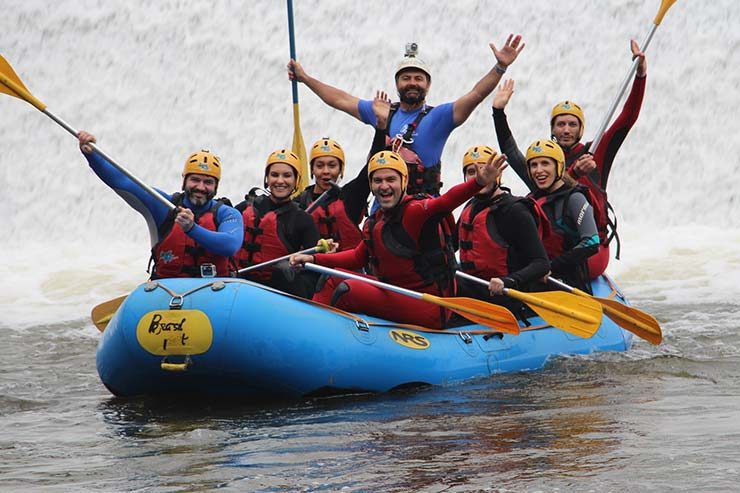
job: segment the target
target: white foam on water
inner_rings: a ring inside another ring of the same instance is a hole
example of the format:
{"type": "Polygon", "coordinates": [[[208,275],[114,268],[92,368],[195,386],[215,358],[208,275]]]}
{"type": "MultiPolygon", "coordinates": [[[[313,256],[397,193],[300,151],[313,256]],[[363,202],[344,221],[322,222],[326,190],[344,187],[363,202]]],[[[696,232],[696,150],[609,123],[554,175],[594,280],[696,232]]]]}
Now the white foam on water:
{"type": "MultiPolygon", "coordinates": [[[[121,2],[9,0],[0,19],[1,51],[34,95],[72,125],[95,132],[103,149],[150,185],[173,191],[179,187],[182,162],[192,151],[206,146],[222,156],[225,174],[219,192],[236,200],[261,181],[265,159],[272,150],[290,146],[293,137],[291,91],[285,68],[289,56],[285,3],[272,0],[246,2],[142,1],[121,2]]],[[[609,181],[609,196],[618,212],[624,248],[622,262],[613,262],[610,269],[632,294],[670,302],[736,302],[740,214],[740,125],[736,112],[740,105],[740,14],[733,0],[675,3],[662,23],[648,52],[648,84],[641,115],[619,153],[609,181]]],[[[558,100],[574,99],[584,107],[587,119],[585,137],[591,138],[630,65],[629,38],[644,40],[659,2],[651,0],[492,2],[469,0],[436,3],[382,0],[361,5],[350,1],[295,1],[297,56],[311,75],[366,99],[380,88],[395,96],[392,74],[406,42],[415,41],[434,72],[429,104],[453,100],[469,90],[495,62],[487,43],[502,45],[508,32],[522,32],[527,46],[506,75],[516,79],[516,92],[506,112],[520,146],[548,135],[549,108],[558,100]]],[[[4,194],[1,246],[6,260],[0,267],[0,324],[18,326],[85,318],[91,307],[144,281],[149,244],[143,221],[90,171],[73,138],[34,108],[12,97],[0,94],[0,176],[4,194]]],[[[347,177],[360,171],[374,132],[345,114],[328,108],[304,86],[300,86],[301,131],[307,144],[327,134],[342,143],[348,153],[347,177]]],[[[450,138],[443,156],[445,186],[461,181],[460,159],[467,146],[496,143],[488,98],[450,138]]],[[[512,171],[503,178],[517,193],[524,190],[512,171]]]]}

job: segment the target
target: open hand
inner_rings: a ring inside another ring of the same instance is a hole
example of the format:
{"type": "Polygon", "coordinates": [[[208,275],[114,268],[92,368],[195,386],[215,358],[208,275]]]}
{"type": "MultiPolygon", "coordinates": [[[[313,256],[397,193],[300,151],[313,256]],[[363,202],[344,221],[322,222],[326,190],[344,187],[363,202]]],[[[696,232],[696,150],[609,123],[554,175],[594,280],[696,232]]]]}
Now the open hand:
{"type": "Polygon", "coordinates": [[[526,45],[521,40],[521,35],[516,35],[510,34],[504,46],[501,50],[498,50],[493,43],[488,44],[493,52],[498,64],[504,67],[508,67],[514,61],[526,45]]]}
{"type": "Polygon", "coordinates": [[[502,172],[508,165],[506,162],[506,155],[502,154],[495,154],[490,157],[485,165],[477,165],[476,182],[483,187],[497,182],[502,172]]]}
{"type": "Polygon", "coordinates": [[[376,117],[377,122],[376,127],[377,129],[384,130],[387,126],[388,118],[390,113],[391,101],[387,94],[383,91],[376,91],[376,94],[372,102],[372,109],[376,117]]]}
{"type": "Polygon", "coordinates": [[[508,78],[504,83],[500,85],[494,96],[492,103],[492,107],[498,109],[504,109],[514,92],[514,80],[508,78]]]}

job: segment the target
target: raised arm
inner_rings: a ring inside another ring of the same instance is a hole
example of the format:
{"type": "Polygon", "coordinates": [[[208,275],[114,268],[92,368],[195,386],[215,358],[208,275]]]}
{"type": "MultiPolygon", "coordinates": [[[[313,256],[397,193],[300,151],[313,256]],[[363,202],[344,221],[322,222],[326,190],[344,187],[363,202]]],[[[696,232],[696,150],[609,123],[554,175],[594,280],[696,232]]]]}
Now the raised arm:
{"type": "Polygon", "coordinates": [[[502,153],[506,155],[510,166],[527,186],[532,192],[536,188],[529,178],[526,168],[526,161],[525,156],[519,149],[516,141],[510,129],[504,109],[514,92],[514,80],[508,79],[499,87],[494,96],[492,103],[492,114],[499,147],[502,153]]]}
{"type": "Polygon", "coordinates": [[[521,40],[521,36],[510,34],[503,48],[499,51],[492,42],[489,45],[495,57],[497,62],[483,78],[474,86],[472,90],[455,101],[453,105],[453,120],[455,125],[458,126],[465,122],[472,112],[494,89],[510,64],[513,63],[525,45],[521,40]]]}
{"type": "Polygon", "coordinates": [[[287,65],[288,71],[288,76],[290,80],[296,80],[304,84],[329,106],[342,111],[354,117],[360,121],[361,119],[358,107],[359,99],[342,90],[324,83],[308,75],[302,67],[300,63],[291,59],[287,65]]]}

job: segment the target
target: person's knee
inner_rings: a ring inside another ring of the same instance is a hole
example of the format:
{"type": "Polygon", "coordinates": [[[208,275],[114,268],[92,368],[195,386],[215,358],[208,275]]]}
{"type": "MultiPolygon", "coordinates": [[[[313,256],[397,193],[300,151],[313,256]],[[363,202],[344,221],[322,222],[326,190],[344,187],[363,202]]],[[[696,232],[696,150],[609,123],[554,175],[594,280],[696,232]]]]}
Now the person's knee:
{"type": "Polygon", "coordinates": [[[341,298],[351,290],[347,282],[342,282],[337,285],[332,294],[330,302],[330,306],[337,306],[341,298]]]}

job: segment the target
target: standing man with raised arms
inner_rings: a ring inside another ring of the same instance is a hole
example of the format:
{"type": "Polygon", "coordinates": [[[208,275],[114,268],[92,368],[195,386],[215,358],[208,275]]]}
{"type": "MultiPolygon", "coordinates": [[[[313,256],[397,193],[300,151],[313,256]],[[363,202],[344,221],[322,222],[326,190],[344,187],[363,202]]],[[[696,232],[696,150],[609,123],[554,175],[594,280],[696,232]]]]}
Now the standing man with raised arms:
{"type": "MultiPolygon", "coordinates": [[[[438,196],[441,185],[441,155],[448,137],[455,128],[465,122],[475,108],[493,91],[510,64],[514,62],[525,45],[521,40],[521,36],[510,34],[503,48],[498,50],[492,42],[490,46],[497,63],[475,85],[471,90],[453,102],[446,103],[433,107],[426,105],[426,96],[431,84],[431,71],[428,65],[417,56],[418,46],[414,43],[407,44],[406,55],[396,69],[395,80],[400,102],[392,105],[388,128],[388,135],[396,138],[399,143],[413,151],[419,158],[418,166],[409,165],[408,192],[412,194],[422,192],[438,196]]],[[[366,124],[376,126],[371,100],[363,100],[308,75],[300,64],[291,59],[288,65],[288,77],[303,83],[327,104],[334,108],[345,112],[366,124]]],[[[401,148],[393,147],[397,152],[401,148]]]]}

